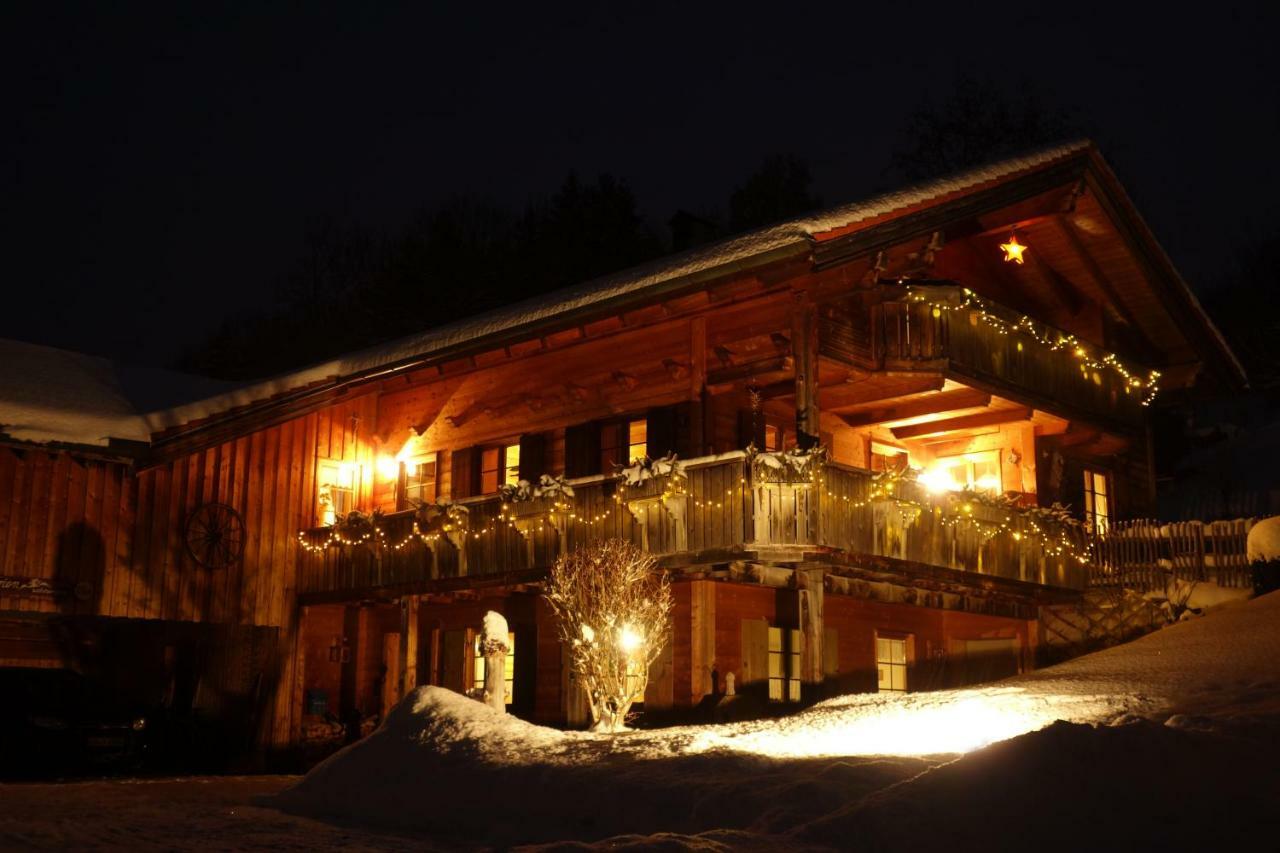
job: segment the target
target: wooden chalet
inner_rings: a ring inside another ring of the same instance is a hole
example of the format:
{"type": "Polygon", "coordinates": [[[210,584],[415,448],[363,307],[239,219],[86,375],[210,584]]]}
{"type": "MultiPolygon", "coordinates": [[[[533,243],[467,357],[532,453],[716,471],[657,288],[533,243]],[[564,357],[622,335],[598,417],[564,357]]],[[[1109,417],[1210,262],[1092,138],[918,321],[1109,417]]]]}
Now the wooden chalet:
{"type": "Polygon", "coordinates": [[[545,724],[577,724],[584,713],[538,586],[555,556],[595,538],[624,537],[651,551],[672,573],[676,604],[670,644],[651,679],[644,710],[691,709],[722,691],[728,675],[762,702],[806,701],[832,692],[931,689],[1011,674],[1034,666],[1041,606],[1078,597],[1090,578],[1090,537],[1115,520],[1149,514],[1154,501],[1147,405],[1161,391],[1202,382],[1242,386],[1241,369],[1093,145],[1066,145],[769,228],[313,368],[176,407],[118,415],[128,428],[83,439],[24,432],[0,409],[0,661],[99,667],[139,690],[240,714],[259,748],[285,751],[324,730],[326,719],[373,718],[419,683],[469,691],[479,678],[474,638],[485,610],[502,611],[514,632],[509,702],[514,713],[545,724]],[[615,467],[675,453],[681,472],[627,484],[615,467]],[[502,488],[547,477],[556,483],[542,494],[501,495],[502,488]],[[376,518],[332,526],[354,509],[376,518]],[[1075,521],[1047,510],[1063,503],[1075,521]]]}

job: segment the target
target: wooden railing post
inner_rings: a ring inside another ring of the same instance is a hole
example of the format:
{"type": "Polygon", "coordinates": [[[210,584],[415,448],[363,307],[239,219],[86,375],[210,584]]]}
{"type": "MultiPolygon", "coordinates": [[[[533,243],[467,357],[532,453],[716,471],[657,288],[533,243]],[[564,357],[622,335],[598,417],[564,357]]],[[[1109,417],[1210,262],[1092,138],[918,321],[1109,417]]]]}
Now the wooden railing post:
{"type": "Polygon", "coordinates": [[[818,400],[818,309],[805,294],[792,313],[792,351],[795,364],[796,416],[797,445],[804,450],[820,444],[820,431],[818,400]]]}

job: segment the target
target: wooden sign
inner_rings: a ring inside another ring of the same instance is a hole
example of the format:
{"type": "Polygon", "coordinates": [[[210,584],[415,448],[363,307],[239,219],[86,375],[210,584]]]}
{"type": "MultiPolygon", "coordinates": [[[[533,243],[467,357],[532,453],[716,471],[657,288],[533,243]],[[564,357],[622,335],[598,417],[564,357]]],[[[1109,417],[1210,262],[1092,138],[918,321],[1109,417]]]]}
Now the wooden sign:
{"type": "Polygon", "coordinates": [[[81,587],[90,587],[84,583],[80,584],[74,589],[68,584],[43,578],[8,576],[0,576],[0,594],[5,594],[25,597],[44,598],[63,597],[74,593],[81,598],[87,598],[87,594],[81,593],[91,593],[91,589],[82,590],[81,587]]]}

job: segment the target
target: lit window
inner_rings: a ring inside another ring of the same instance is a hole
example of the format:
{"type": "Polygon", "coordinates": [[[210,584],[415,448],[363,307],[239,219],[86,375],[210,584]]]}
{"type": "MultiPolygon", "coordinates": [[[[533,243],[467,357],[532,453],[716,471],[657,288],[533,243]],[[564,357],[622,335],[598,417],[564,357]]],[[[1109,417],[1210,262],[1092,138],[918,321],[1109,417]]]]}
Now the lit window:
{"type": "Polygon", "coordinates": [[[947,488],[955,490],[970,489],[991,494],[1002,494],[1002,482],[999,458],[999,452],[994,450],[966,454],[950,457],[939,457],[930,469],[935,472],[931,476],[935,479],[940,478],[947,488]]]}
{"type": "MultiPolygon", "coordinates": [[[[504,677],[505,703],[509,705],[512,701],[514,684],[515,637],[514,632],[508,632],[507,643],[508,650],[505,658],[504,677]]],[[[486,683],[486,669],[487,663],[481,647],[481,636],[477,633],[474,645],[473,674],[473,685],[476,690],[482,691],[486,683]]]]}
{"type": "Polygon", "coordinates": [[[514,485],[518,483],[520,479],[520,446],[517,444],[505,446],[503,449],[504,463],[504,468],[503,483],[506,485],[514,485]]]}
{"type": "Polygon", "coordinates": [[[907,688],[907,639],[876,636],[876,649],[878,680],[877,689],[882,692],[905,692],[907,688]]]}
{"type": "Polygon", "coordinates": [[[341,517],[355,509],[355,500],[357,484],[357,464],[328,459],[317,461],[317,515],[322,525],[331,526],[341,517]]]}
{"type": "Polygon", "coordinates": [[[646,419],[631,420],[627,425],[628,443],[627,459],[632,462],[647,456],[647,423],[646,419]]]}
{"type": "Polygon", "coordinates": [[[1086,524],[1094,534],[1104,534],[1108,531],[1110,517],[1111,491],[1109,484],[1109,475],[1104,472],[1086,469],[1084,473],[1084,512],[1086,524]]]}
{"type": "Polygon", "coordinates": [[[611,422],[602,426],[600,434],[601,472],[611,472],[615,464],[628,465],[634,460],[643,458],[648,455],[647,434],[647,419],[641,418],[619,422],[611,422]]]}
{"type": "Polygon", "coordinates": [[[764,431],[764,450],[767,452],[776,452],[782,449],[782,437],[783,431],[775,424],[766,423],[764,431]]]}
{"type": "Polygon", "coordinates": [[[502,485],[513,485],[519,482],[520,449],[518,444],[484,448],[481,453],[481,494],[491,494],[497,492],[502,485]]]}
{"type": "Polygon", "coordinates": [[[800,702],[800,630],[769,627],[768,636],[769,696],[770,701],[800,702]]]}
{"type": "Polygon", "coordinates": [[[908,466],[908,455],[906,450],[873,440],[870,444],[870,467],[872,471],[877,472],[893,471],[898,472],[905,471],[908,466]]]}
{"type": "Polygon", "coordinates": [[[400,502],[401,508],[407,508],[426,503],[433,503],[437,497],[437,457],[435,453],[430,453],[402,462],[403,480],[402,498],[400,502]]]}

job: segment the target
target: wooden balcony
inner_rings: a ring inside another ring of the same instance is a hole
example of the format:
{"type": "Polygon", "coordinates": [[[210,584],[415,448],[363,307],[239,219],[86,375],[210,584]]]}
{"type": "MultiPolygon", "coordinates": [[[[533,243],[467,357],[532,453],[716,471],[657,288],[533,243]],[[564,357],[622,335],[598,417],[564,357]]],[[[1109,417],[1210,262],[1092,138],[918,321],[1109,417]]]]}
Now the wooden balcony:
{"type": "MultiPolygon", "coordinates": [[[[898,482],[888,494],[879,495],[871,472],[831,463],[823,464],[819,475],[800,482],[779,481],[739,452],[685,462],[686,480],[679,489],[655,480],[627,490],[616,479],[599,477],[573,481],[574,497],[559,505],[537,500],[507,506],[495,498],[464,500],[465,520],[428,531],[425,541],[413,534],[414,514],[402,513],[386,517],[380,546],[338,545],[299,552],[298,594],[311,599],[536,579],[561,553],[595,539],[629,539],[673,566],[755,559],[832,559],[853,567],[865,556],[878,566],[925,565],[1068,589],[1081,589],[1086,581],[1086,568],[1067,556],[1047,554],[1038,535],[1023,520],[1009,525],[1007,511],[972,503],[966,513],[953,495],[931,495],[915,482],[898,482]]],[[[304,533],[308,542],[324,542],[326,530],[304,533]]]]}
{"type": "Polygon", "coordinates": [[[1060,410],[1067,414],[1082,411],[1125,424],[1141,423],[1149,373],[1136,367],[1088,367],[1111,357],[1089,344],[1075,341],[1066,333],[1038,322],[1025,320],[1019,313],[991,303],[976,304],[960,286],[918,285],[910,287],[881,288],[881,301],[870,306],[868,338],[871,364],[875,369],[942,372],[1000,394],[1023,400],[1048,411],[1060,410]],[[1052,341],[1058,350],[1041,344],[1043,340],[1052,341]],[[1023,322],[1023,331],[1010,331],[1023,322]]]}

